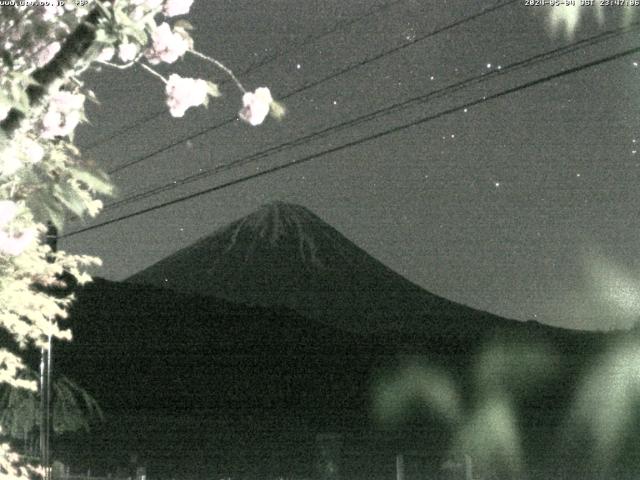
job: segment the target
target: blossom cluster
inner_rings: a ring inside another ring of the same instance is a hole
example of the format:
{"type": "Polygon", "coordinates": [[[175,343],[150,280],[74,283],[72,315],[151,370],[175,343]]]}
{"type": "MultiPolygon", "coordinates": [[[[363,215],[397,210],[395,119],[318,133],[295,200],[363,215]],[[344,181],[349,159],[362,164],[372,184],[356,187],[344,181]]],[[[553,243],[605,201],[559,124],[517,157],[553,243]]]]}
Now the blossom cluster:
{"type": "Polygon", "coordinates": [[[18,206],[15,202],[8,200],[0,200],[0,254],[16,256],[22,253],[28,246],[34,242],[36,236],[36,232],[35,228],[31,227],[17,232],[11,225],[17,214],[18,210],[18,206]]]}
{"type": "MultiPolygon", "coordinates": [[[[85,118],[85,99],[95,97],[80,79],[86,70],[109,67],[126,68],[134,64],[141,65],[164,82],[167,106],[172,117],[183,117],[189,108],[208,104],[210,98],[221,96],[218,87],[211,81],[170,73],[166,78],[153,67],[173,65],[188,53],[214,64],[230,75],[242,94],[239,118],[253,126],[261,124],[269,114],[279,119],[284,111],[265,86],[248,92],[229,69],[215,60],[195,50],[189,23],[180,17],[189,13],[194,0],[90,0],[80,7],[73,2],[25,7],[0,5],[0,325],[8,331],[13,341],[11,349],[0,348],[0,383],[6,382],[17,388],[35,389],[35,384],[20,376],[25,367],[19,356],[20,349],[28,347],[47,348],[47,338],[70,339],[72,334],[62,326],[74,294],[49,295],[48,289],[53,286],[64,286],[63,278],[73,277],[79,284],[91,280],[84,270],[87,266],[99,264],[99,259],[52,250],[45,240],[48,221],[61,230],[68,215],[79,217],[96,216],[103,205],[99,196],[112,195],[113,188],[108,177],[83,157],[73,143],[74,130],[85,118]]],[[[19,478],[22,470],[14,468],[17,457],[2,443],[0,450],[0,477],[19,478]]]]}
{"type": "MultiPolygon", "coordinates": [[[[132,0],[129,6],[123,10],[131,20],[131,24],[123,24],[110,41],[105,44],[97,57],[98,62],[109,64],[115,61],[121,66],[145,60],[151,65],[173,64],[190,52],[221,67],[218,62],[194,50],[194,42],[190,35],[191,25],[182,19],[169,24],[171,18],[188,14],[193,0],[132,0]],[[159,23],[155,18],[161,14],[163,18],[159,23]]],[[[165,82],[166,103],[172,116],[181,118],[189,108],[208,104],[209,97],[217,97],[220,93],[216,85],[203,79],[182,77],[174,73],[165,78],[148,65],[144,67],[153,72],[165,82]]],[[[243,107],[239,113],[239,118],[254,126],[261,124],[270,112],[278,119],[284,111],[274,100],[266,87],[262,87],[253,92],[246,92],[243,86],[236,82],[243,93],[243,107]]]]}
{"type": "Polygon", "coordinates": [[[43,5],[31,6],[21,5],[11,6],[0,6],[0,50],[2,57],[0,64],[0,74],[6,74],[11,70],[17,70],[28,72],[47,64],[60,49],[62,41],[88,12],[88,7],[72,5],[71,1],[64,6],[59,6],[53,2],[41,2],[43,5]]]}

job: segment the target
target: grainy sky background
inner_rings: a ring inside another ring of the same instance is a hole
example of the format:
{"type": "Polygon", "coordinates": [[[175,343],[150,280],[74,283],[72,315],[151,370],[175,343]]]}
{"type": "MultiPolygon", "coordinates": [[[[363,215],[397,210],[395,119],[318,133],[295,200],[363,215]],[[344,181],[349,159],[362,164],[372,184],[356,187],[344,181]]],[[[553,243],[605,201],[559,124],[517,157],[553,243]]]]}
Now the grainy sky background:
{"type": "MultiPolygon", "coordinates": [[[[68,224],[66,233],[272,167],[483,98],[488,100],[413,127],[175,205],[62,239],[62,249],[99,255],[105,262],[98,275],[119,281],[274,199],[303,204],[386,265],[430,291],[459,302],[511,318],[537,320],[566,327],[596,329],[630,326],[640,315],[640,238],[638,234],[640,147],[640,54],[630,55],[491,100],[500,91],[640,45],[640,28],[584,46],[566,55],[512,71],[507,66],[622,26],[622,7],[606,7],[603,25],[588,7],[573,38],[548,30],[547,7],[528,6],[521,0],[422,40],[431,32],[475,14],[498,3],[473,0],[424,1],[410,0],[196,0],[190,16],[196,48],[233,68],[248,89],[268,85],[276,98],[283,98],[289,114],[281,123],[271,120],[257,129],[235,121],[213,128],[234,116],[241,105],[241,93],[230,83],[221,84],[223,97],[178,119],[171,118],[163,103],[163,83],[140,68],[124,71],[108,70],[86,76],[103,104],[87,108],[91,123],[78,131],[78,144],[107,171],[175,144],[113,175],[121,198],[222,165],[387,106],[472,78],[481,79],[467,88],[332,134],[105,212],[94,222],[68,224]],[[291,92],[358,63],[364,64],[289,97],[291,92]],[[408,46],[388,55],[380,54],[403,45],[408,46]],[[265,65],[240,74],[266,59],[265,65]]],[[[160,71],[224,81],[224,74],[192,56],[160,71]]]]}

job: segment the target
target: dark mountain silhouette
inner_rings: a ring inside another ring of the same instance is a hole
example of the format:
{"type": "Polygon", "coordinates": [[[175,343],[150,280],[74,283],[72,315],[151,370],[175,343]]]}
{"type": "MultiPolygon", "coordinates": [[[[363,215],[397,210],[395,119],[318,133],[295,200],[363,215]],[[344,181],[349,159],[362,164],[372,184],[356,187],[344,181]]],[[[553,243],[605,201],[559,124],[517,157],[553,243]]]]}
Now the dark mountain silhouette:
{"type": "Polygon", "coordinates": [[[55,345],[55,368],[75,377],[97,397],[107,416],[107,422],[79,440],[61,439],[58,453],[68,452],[74,465],[83,457],[86,466],[105,472],[126,460],[128,452],[136,452],[155,477],[186,477],[237,472],[282,472],[284,468],[305,474],[313,464],[313,441],[316,433],[347,429],[358,429],[367,423],[368,380],[374,350],[384,351],[388,346],[373,344],[356,335],[304,318],[288,310],[244,306],[211,297],[181,294],[151,287],[97,280],[79,290],[70,318],[74,334],[74,341],[55,345]]]}
{"type": "Polygon", "coordinates": [[[274,202],[179,251],[129,278],[129,282],[170,288],[177,291],[217,296],[241,303],[266,306],[286,306],[306,317],[355,331],[373,331],[396,330],[432,332],[455,324],[457,328],[476,329],[472,324],[482,324],[482,329],[507,321],[496,316],[461,305],[426,291],[402,277],[372,257],[304,207],[282,202],[274,202]]]}
{"type": "MultiPolygon", "coordinates": [[[[602,348],[601,337],[551,329],[535,323],[517,324],[518,328],[499,329],[481,337],[429,336],[388,333],[367,335],[344,331],[303,317],[284,308],[247,307],[211,297],[182,294],[152,287],[99,280],[77,291],[78,299],[70,316],[75,340],[54,346],[54,369],[74,377],[98,399],[106,415],[106,423],[94,426],[90,434],[58,439],[54,449],[57,457],[96,472],[117,471],[134,451],[153,478],[189,478],[230,475],[234,478],[274,478],[280,475],[312,476],[318,433],[337,432],[344,435],[346,458],[343,470],[349,479],[381,479],[393,474],[394,455],[399,451],[419,451],[427,455],[421,473],[437,473],[453,437],[452,427],[417,398],[399,423],[382,424],[374,413],[377,380],[396,371],[413,358],[447,373],[471,406],[477,393],[477,359],[490,339],[502,338],[507,344],[548,345],[555,372],[525,397],[518,386],[513,392],[524,440],[541,464],[547,459],[547,446],[556,441],[556,430],[567,413],[572,395],[589,363],[602,348]]],[[[509,360],[505,375],[530,362],[526,356],[509,360]]]]}
{"type": "MultiPolygon", "coordinates": [[[[542,465],[548,458],[548,446],[557,440],[556,431],[568,411],[572,395],[589,364],[604,345],[602,336],[555,329],[533,322],[508,322],[479,336],[410,334],[397,331],[367,334],[346,331],[299,315],[285,308],[246,306],[209,296],[181,293],[157,287],[99,280],[79,289],[70,318],[75,340],[55,345],[54,368],[75,378],[100,401],[108,421],[95,427],[89,435],[58,440],[56,447],[57,456],[98,472],[114,471],[115,466],[124,464],[132,451],[148,466],[151,478],[192,478],[216,475],[237,478],[274,478],[280,475],[312,476],[316,435],[331,432],[343,433],[347,455],[343,469],[348,479],[382,479],[393,475],[394,455],[399,451],[419,451],[426,455],[420,475],[430,471],[436,475],[453,437],[451,426],[416,399],[400,423],[384,424],[374,414],[376,381],[415,359],[446,372],[464,395],[464,403],[471,408],[478,396],[477,372],[478,360],[486,345],[499,338],[504,345],[545,346],[554,369],[552,375],[525,396],[519,383],[511,391],[527,451],[542,465]]],[[[509,374],[527,366],[531,357],[525,355],[509,359],[497,380],[507,386],[509,374]]]]}

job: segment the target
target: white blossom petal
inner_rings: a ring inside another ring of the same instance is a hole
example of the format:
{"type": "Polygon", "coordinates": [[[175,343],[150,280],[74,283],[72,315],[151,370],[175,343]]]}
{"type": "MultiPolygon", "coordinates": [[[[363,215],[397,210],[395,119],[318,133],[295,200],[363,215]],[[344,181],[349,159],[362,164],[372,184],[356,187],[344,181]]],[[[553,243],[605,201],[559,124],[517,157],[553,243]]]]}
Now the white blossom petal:
{"type": "Polygon", "coordinates": [[[51,61],[55,55],[59,52],[61,48],[61,44],[57,41],[51,43],[37,52],[36,57],[36,66],[41,67],[45,65],[51,61]]]}
{"type": "Polygon", "coordinates": [[[10,222],[15,218],[18,208],[16,203],[12,201],[8,200],[0,200],[0,228],[3,228],[10,222]]]}
{"type": "Polygon", "coordinates": [[[0,253],[3,253],[7,255],[16,256],[20,255],[36,238],[36,233],[35,229],[29,229],[19,234],[21,235],[14,236],[3,231],[0,231],[0,253]]]}
{"type": "Polygon", "coordinates": [[[255,92],[248,92],[244,94],[242,99],[243,103],[243,107],[239,113],[239,118],[253,126],[256,126],[261,124],[269,113],[273,99],[269,89],[265,87],[260,87],[255,90],[255,92]]]}
{"type": "Polygon", "coordinates": [[[173,32],[168,24],[165,22],[157,26],[151,35],[152,39],[152,46],[144,53],[150,63],[157,64],[161,62],[172,63],[185,54],[191,45],[190,39],[184,31],[177,32],[173,32]]]}
{"type": "Polygon", "coordinates": [[[201,105],[206,102],[209,88],[207,82],[201,79],[183,78],[176,74],[171,74],[165,89],[167,96],[166,102],[173,117],[182,117],[188,108],[201,105]]]}
{"type": "Polygon", "coordinates": [[[164,5],[163,12],[165,16],[170,17],[181,15],[188,14],[192,4],[194,0],[166,0],[164,5]]]}
{"type": "Polygon", "coordinates": [[[98,54],[97,60],[101,62],[109,62],[113,57],[115,53],[115,48],[110,46],[106,46],[108,47],[103,48],[99,55],[98,54]]]}
{"type": "Polygon", "coordinates": [[[118,51],[118,56],[121,61],[126,63],[135,60],[139,52],[139,46],[133,43],[124,43],[119,46],[118,51]]]}
{"type": "Polygon", "coordinates": [[[65,91],[59,91],[52,96],[47,111],[43,117],[42,122],[44,129],[42,135],[45,138],[54,138],[58,136],[66,136],[72,133],[76,126],[80,122],[85,96],[81,94],[76,94],[65,91]]]}

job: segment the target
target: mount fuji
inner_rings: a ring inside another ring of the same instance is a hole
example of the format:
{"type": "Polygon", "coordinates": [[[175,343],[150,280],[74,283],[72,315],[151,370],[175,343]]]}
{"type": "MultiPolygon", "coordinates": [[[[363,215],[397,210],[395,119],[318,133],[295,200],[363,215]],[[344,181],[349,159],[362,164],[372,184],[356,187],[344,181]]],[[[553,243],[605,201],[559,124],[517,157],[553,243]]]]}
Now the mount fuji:
{"type": "Polygon", "coordinates": [[[218,230],[129,278],[128,282],[164,287],[184,293],[214,296],[245,304],[265,307],[284,306],[308,318],[325,322],[345,330],[373,332],[390,331],[432,333],[436,331],[444,333],[453,328],[475,331],[515,322],[453,302],[425,290],[396,273],[368,254],[305,207],[283,202],[274,202],[218,230]]]}

